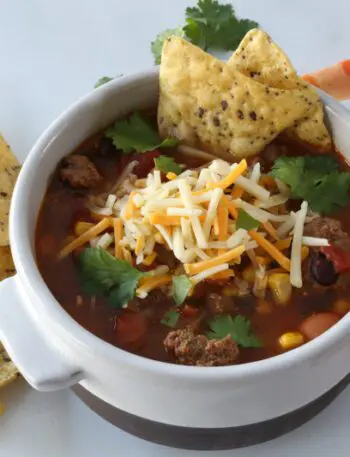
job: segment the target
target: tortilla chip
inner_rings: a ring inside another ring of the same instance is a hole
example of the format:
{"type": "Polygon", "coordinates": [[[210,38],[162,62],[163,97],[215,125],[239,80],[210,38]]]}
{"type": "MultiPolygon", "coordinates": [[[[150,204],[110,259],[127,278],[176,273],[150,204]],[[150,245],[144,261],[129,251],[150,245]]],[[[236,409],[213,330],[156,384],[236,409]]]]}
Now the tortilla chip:
{"type": "Polygon", "coordinates": [[[10,359],[2,344],[0,343],[0,388],[1,388],[17,379],[20,376],[18,371],[14,364],[10,359]]]}
{"type": "Polygon", "coordinates": [[[310,114],[299,120],[287,131],[290,135],[298,138],[302,141],[314,146],[318,148],[322,151],[329,151],[332,146],[331,137],[324,123],[324,116],[323,105],[316,91],[307,83],[300,78],[289,59],[281,49],[273,42],[268,34],[262,30],[258,29],[252,29],[245,36],[237,49],[228,62],[229,66],[239,71],[253,79],[272,88],[286,89],[291,90],[298,89],[303,92],[313,105],[313,110],[310,114]]]}
{"type": "Polygon", "coordinates": [[[15,267],[13,261],[10,248],[9,246],[0,246],[0,281],[14,275],[16,271],[15,272],[15,267]]]}
{"type": "Polygon", "coordinates": [[[8,218],[11,199],[15,183],[20,170],[20,165],[10,148],[0,133],[0,246],[4,246],[9,244],[9,240],[8,227],[9,223],[8,218]]]}
{"type": "Polygon", "coordinates": [[[297,120],[309,113],[312,102],[302,91],[273,89],[257,82],[232,68],[183,39],[173,36],[164,43],[160,71],[160,94],[158,110],[158,123],[160,134],[165,137],[172,134],[188,145],[201,145],[213,153],[221,156],[230,153],[239,158],[250,156],[259,152],[284,130],[297,120]]]}

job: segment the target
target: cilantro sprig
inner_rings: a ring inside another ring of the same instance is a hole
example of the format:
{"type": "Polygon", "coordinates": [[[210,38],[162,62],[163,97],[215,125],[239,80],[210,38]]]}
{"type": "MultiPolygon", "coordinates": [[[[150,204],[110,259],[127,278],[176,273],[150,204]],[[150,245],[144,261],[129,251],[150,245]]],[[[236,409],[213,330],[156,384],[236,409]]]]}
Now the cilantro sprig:
{"type": "Polygon", "coordinates": [[[176,306],[176,308],[171,309],[165,313],[161,321],[161,323],[170,327],[173,328],[175,327],[180,317],[180,313],[178,307],[183,304],[193,286],[191,280],[185,275],[179,275],[173,276],[172,283],[172,293],[176,306]]]}
{"type": "Polygon", "coordinates": [[[137,285],[139,280],[146,274],[132,267],[127,261],[117,259],[104,250],[99,248],[86,248],[79,256],[78,261],[80,277],[84,293],[88,295],[94,295],[106,297],[112,307],[120,308],[127,304],[129,300],[134,298],[137,285]]]}
{"type": "Polygon", "coordinates": [[[229,315],[222,315],[213,319],[208,322],[211,331],[207,333],[208,338],[213,339],[220,339],[225,338],[228,334],[240,346],[247,348],[257,348],[262,346],[261,341],[252,333],[250,321],[241,315],[237,315],[234,319],[229,315]]]}
{"type": "Polygon", "coordinates": [[[212,48],[221,49],[226,51],[230,50],[234,51],[238,46],[243,37],[249,30],[258,26],[257,22],[247,19],[238,19],[234,9],[231,4],[221,4],[216,0],[199,0],[197,6],[186,8],[186,21],[184,26],[176,29],[169,29],[157,35],[155,40],[151,46],[152,51],[156,64],[160,64],[162,48],[165,40],[169,37],[173,35],[179,36],[188,40],[205,50],[212,48]]]}
{"type": "Polygon", "coordinates": [[[173,328],[176,326],[178,321],[180,317],[180,314],[178,310],[172,309],[168,311],[167,311],[163,317],[160,322],[164,325],[173,328]]]}
{"type": "Polygon", "coordinates": [[[136,152],[141,153],[154,150],[154,149],[161,148],[174,147],[179,141],[175,138],[171,137],[161,140],[157,132],[150,123],[141,116],[138,112],[134,112],[128,119],[118,120],[110,127],[105,131],[105,136],[111,139],[115,147],[126,153],[136,152]]]}
{"type": "Polygon", "coordinates": [[[181,168],[172,157],[162,155],[154,159],[155,165],[156,168],[163,173],[173,172],[177,175],[181,174],[182,169],[181,168]]]}
{"type": "Polygon", "coordinates": [[[307,156],[290,157],[284,156],[277,158],[272,168],[271,175],[280,180],[289,186],[291,190],[291,197],[294,199],[302,199],[308,201],[311,209],[316,212],[324,214],[328,214],[347,204],[349,200],[350,176],[350,172],[340,172],[337,161],[333,157],[328,155],[316,156],[307,156]]]}

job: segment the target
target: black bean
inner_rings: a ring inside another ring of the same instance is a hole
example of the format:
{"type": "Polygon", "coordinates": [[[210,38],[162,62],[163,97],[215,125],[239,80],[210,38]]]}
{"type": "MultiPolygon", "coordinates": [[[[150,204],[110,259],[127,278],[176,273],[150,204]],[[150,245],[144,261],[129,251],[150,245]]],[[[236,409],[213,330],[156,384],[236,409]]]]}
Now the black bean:
{"type": "Polygon", "coordinates": [[[328,286],[333,284],[337,281],[338,277],[338,273],[336,271],[332,262],[328,260],[326,256],[320,252],[313,252],[310,262],[310,269],[312,276],[317,283],[324,286],[328,286]]]}

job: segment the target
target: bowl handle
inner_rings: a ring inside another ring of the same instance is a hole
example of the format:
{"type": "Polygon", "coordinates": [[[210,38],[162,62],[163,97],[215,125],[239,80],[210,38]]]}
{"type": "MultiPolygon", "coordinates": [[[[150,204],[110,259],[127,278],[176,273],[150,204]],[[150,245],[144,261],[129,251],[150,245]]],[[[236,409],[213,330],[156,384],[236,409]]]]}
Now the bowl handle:
{"type": "Polygon", "coordinates": [[[77,383],[84,378],[83,372],[68,361],[56,350],[46,342],[41,334],[38,330],[35,322],[29,318],[28,314],[24,307],[22,299],[18,290],[20,286],[17,276],[1,281],[0,286],[0,339],[11,358],[23,376],[31,386],[40,391],[53,391],[69,387],[77,383]]]}

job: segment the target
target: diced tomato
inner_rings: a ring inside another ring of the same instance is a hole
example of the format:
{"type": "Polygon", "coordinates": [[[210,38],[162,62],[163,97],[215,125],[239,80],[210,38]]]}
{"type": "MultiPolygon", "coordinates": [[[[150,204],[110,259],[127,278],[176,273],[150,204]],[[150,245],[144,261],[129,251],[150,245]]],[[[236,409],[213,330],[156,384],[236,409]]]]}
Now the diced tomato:
{"type": "Polygon", "coordinates": [[[157,150],[153,150],[155,151],[151,151],[140,154],[135,155],[133,159],[134,160],[138,160],[139,163],[135,168],[133,172],[139,177],[137,178],[145,178],[148,174],[154,167],[154,160],[155,158],[160,156],[160,152],[157,150]]]}
{"type": "Polygon", "coordinates": [[[350,272],[350,251],[346,251],[337,246],[333,244],[332,245],[321,248],[321,252],[326,256],[328,260],[332,262],[336,271],[339,273],[350,272]]]}
{"type": "Polygon", "coordinates": [[[189,318],[194,317],[198,315],[198,308],[188,305],[186,305],[182,308],[181,313],[184,317],[188,317],[189,318]]]}
{"type": "Polygon", "coordinates": [[[118,344],[124,345],[134,343],[138,341],[144,337],[146,333],[148,325],[147,321],[144,315],[139,312],[133,312],[125,311],[124,313],[116,317],[115,325],[116,337],[118,344]]]}
{"type": "Polygon", "coordinates": [[[148,174],[154,167],[154,159],[162,154],[157,150],[149,151],[144,153],[136,154],[122,154],[117,164],[117,175],[120,175],[126,166],[132,161],[138,161],[138,165],[134,168],[133,173],[136,174],[139,179],[145,178],[148,174]]]}

